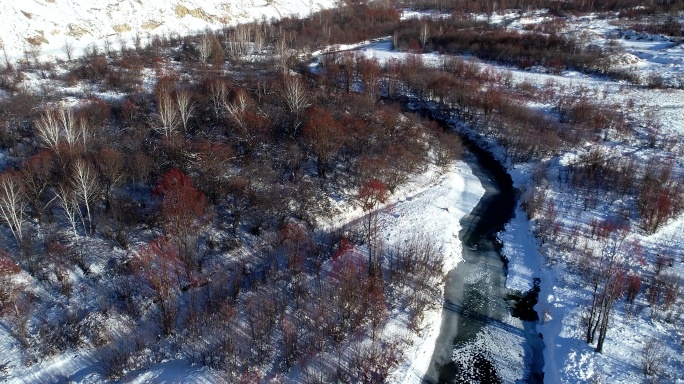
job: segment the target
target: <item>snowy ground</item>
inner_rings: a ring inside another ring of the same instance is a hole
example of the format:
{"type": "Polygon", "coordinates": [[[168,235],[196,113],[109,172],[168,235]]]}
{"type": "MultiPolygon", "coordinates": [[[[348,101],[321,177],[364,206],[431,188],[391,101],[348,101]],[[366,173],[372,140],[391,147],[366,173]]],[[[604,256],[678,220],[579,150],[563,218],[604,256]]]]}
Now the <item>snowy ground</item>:
{"type": "Polygon", "coordinates": [[[46,59],[65,57],[64,48],[66,43],[72,44],[76,57],[93,44],[102,50],[106,40],[116,49],[120,48],[122,40],[130,48],[137,33],[144,42],[151,36],[168,35],[174,33],[182,35],[207,29],[216,29],[241,23],[264,19],[280,18],[293,15],[303,16],[321,9],[330,8],[336,3],[332,0],[235,0],[231,1],[217,0],[144,1],[126,0],[100,0],[96,2],[88,0],[28,0],[24,1],[0,0],[0,35],[7,55],[13,61],[24,57],[24,52],[32,49],[33,43],[38,44],[40,54],[46,59]]]}
{"type": "MultiPolygon", "coordinates": [[[[462,247],[458,235],[461,228],[460,220],[476,206],[484,191],[478,179],[472,174],[470,168],[464,163],[458,162],[454,170],[440,176],[436,184],[427,188],[413,189],[421,185],[413,181],[408,188],[408,195],[399,197],[399,201],[382,217],[383,235],[386,242],[391,243],[408,240],[414,234],[423,232],[432,237],[441,247],[440,251],[445,258],[444,275],[462,259],[462,247]]],[[[392,375],[391,383],[420,383],[430,362],[440,328],[442,307],[441,300],[426,312],[424,324],[425,328],[417,335],[413,335],[413,347],[406,351],[404,360],[392,375]]],[[[397,327],[405,326],[400,319],[394,319],[392,326],[397,327]]]]}

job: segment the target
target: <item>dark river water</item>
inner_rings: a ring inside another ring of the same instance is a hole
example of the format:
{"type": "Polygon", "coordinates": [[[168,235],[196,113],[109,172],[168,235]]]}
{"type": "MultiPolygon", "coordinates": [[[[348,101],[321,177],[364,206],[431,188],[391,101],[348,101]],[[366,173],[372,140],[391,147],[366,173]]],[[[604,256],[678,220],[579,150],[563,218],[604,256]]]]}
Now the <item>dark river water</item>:
{"type": "Polygon", "coordinates": [[[458,383],[467,382],[496,383],[502,381],[494,365],[487,357],[486,345],[481,349],[471,348],[469,358],[462,361],[452,359],[455,348],[462,348],[472,342],[484,326],[488,324],[524,337],[528,345],[525,358],[528,383],[543,383],[543,341],[536,330],[537,316],[532,307],[536,302],[536,290],[523,297],[514,295],[505,288],[507,269],[505,259],[501,257],[501,245],[495,237],[513,217],[517,200],[511,179],[503,166],[488,152],[481,149],[466,139],[468,150],[465,159],[485,189],[485,194],[472,212],[461,220],[462,229],[459,234],[463,247],[463,261],[447,275],[441,327],[431,362],[424,379],[424,383],[458,383]],[[502,322],[509,312],[523,320],[523,330],[502,322]]]}

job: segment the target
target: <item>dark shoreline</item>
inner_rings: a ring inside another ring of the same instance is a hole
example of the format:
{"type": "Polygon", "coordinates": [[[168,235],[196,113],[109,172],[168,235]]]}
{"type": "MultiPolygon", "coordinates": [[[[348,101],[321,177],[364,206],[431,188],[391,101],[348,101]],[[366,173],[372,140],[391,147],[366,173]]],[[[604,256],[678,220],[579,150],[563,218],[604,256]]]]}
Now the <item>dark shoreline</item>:
{"type": "MultiPolygon", "coordinates": [[[[485,193],[472,212],[462,219],[459,237],[463,245],[463,261],[447,275],[445,290],[445,304],[442,314],[442,323],[431,362],[423,381],[425,383],[444,383],[471,382],[494,383],[502,381],[494,369],[494,364],[487,359],[486,351],[474,355],[470,366],[458,366],[463,364],[452,360],[452,354],[455,347],[473,340],[483,325],[490,324],[510,330],[525,338],[528,345],[525,352],[525,367],[528,383],[543,383],[543,341],[536,329],[538,316],[533,307],[537,303],[538,288],[522,294],[510,292],[505,288],[505,280],[508,273],[508,261],[501,253],[502,245],[497,235],[514,216],[519,193],[513,186],[512,180],[506,169],[494,155],[464,135],[460,135],[468,152],[463,158],[485,189],[485,193]],[[508,312],[523,321],[523,329],[519,330],[500,322],[508,312]],[[489,276],[473,284],[463,282],[465,278],[478,274],[489,276]]],[[[425,116],[434,118],[429,111],[422,111],[425,116]]],[[[441,119],[436,120],[445,127],[449,126],[441,119]]]]}

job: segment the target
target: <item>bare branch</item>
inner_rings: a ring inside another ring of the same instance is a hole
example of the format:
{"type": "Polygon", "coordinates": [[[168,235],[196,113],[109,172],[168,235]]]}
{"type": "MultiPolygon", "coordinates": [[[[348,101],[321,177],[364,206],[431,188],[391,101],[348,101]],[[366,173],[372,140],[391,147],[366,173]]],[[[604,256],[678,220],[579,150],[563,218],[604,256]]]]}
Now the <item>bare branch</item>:
{"type": "Polygon", "coordinates": [[[162,131],[167,138],[176,133],[180,121],[180,117],[173,94],[172,89],[164,84],[159,84],[155,91],[157,102],[157,107],[159,115],[159,120],[161,124],[160,130],[162,131]]]}
{"type": "Polygon", "coordinates": [[[25,216],[26,202],[23,186],[20,181],[20,175],[14,172],[6,172],[0,175],[0,218],[4,220],[7,224],[18,243],[22,243],[22,228],[25,216]]]}
{"type": "Polygon", "coordinates": [[[91,207],[100,192],[100,186],[94,170],[90,164],[83,160],[80,159],[75,162],[73,172],[71,183],[78,202],[83,203],[86,209],[87,219],[88,223],[85,227],[87,233],[92,233],[93,229],[93,225],[91,207]]]}
{"type": "Polygon", "coordinates": [[[176,91],[176,95],[175,99],[179,114],[180,120],[183,126],[184,133],[187,133],[187,125],[190,117],[195,107],[195,104],[193,100],[192,92],[187,88],[180,88],[176,91]]]}

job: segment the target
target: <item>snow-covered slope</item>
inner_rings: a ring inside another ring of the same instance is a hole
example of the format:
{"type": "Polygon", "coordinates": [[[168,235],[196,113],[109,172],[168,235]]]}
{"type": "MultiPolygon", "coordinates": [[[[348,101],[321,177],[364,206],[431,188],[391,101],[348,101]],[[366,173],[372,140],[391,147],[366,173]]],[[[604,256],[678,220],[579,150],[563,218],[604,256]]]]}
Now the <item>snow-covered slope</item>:
{"type": "Polygon", "coordinates": [[[254,20],[280,18],[291,15],[305,15],[334,5],[336,0],[124,0],[0,0],[0,32],[7,54],[14,60],[21,58],[24,51],[38,45],[42,54],[49,56],[63,56],[63,48],[67,42],[73,45],[75,53],[80,54],[81,50],[94,43],[101,48],[107,38],[114,48],[119,48],[121,40],[130,41],[137,32],[142,39],[155,35],[200,31],[206,28],[216,28],[254,20]]]}

